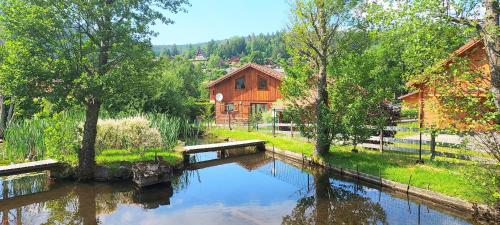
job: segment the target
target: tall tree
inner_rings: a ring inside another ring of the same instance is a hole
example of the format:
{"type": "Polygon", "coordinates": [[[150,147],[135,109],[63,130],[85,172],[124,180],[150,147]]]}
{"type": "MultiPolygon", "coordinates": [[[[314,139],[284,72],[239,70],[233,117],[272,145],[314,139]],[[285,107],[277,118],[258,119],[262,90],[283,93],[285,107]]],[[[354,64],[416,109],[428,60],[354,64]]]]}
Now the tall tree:
{"type": "Polygon", "coordinates": [[[327,69],[329,65],[329,58],[333,57],[337,52],[336,41],[343,26],[347,24],[351,17],[351,11],[358,2],[355,0],[296,0],[292,6],[291,19],[291,26],[286,36],[286,40],[291,54],[300,57],[305,56],[310,62],[314,68],[314,72],[317,76],[317,80],[316,85],[317,89],[316,104],[316,134],[315,155],[318,156],[328,152],[331,142],[331,137],[328,125],[327,108],[328,103],[327,80],[327,69]]]}
{"type": "MultiPolygon", "coordinates": [[[[498,0],[431,0],[411,1],[398,0],[390,2],[393,4],[384,3],[381,8],[389,9],[389,11],[385,10],[380,11],[389,15],[398,15],[398,17],[394,18],[393,22],[410,21],[417,19],[423,21],[427,21],[421,25],[441,23],[445,26],[460,26],[463,30],[470,29],[475,30],[476,34],[484,40],[487,52],[489,65],[491,70],[491,92],[494,97],[494,102],[497,110],[497,114],[500,115],[500,61],[499,57],[500,51],[500,34],[499,17],[500,9],[498,0]]],[[[420,42],[419,48],[424,48],[433,42],[420,42]]],[[[415,26],[414,30],[422,30],[422,26],[415,26]]],[[[497,124],[500,124],[500,116],[497,116],[497,124]]]]}
{"type": "Polygon", "coordinates": [[[8,54],[0,74],[0,79],[10,92],[22,95],[21,91],[29,92],[33,96],[49,96],[53,100],[63,101],[69,99],[74,99],[85,106],[86,112],[82,144],[79,153],[78,173],[81,180],[92,179],[95,165],[95,150],[96,126],[101,106],[109,95],[113,95],[117,81],[132,82],[140,73],[127,73],[130,69],[137,70],[145,60],[152,60],[150,37],[155,34],[149,26],[158,20],[167,23],[173,23],[160,10],[176,13],[186,4],[187,0],[70,0],[2,0],[0,7],[0,24],[6,33],[5,44],[8,54]]]}

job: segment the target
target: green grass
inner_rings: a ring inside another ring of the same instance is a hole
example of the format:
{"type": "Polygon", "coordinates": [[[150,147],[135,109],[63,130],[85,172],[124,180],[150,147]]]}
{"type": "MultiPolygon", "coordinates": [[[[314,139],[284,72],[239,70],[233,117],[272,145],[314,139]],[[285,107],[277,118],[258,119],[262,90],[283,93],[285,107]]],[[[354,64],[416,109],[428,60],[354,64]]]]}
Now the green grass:
{"type": "MultiPolygon", "coordinates": [[[[420,134],[418,132],[410,131],[397,131],[394,137],[397,138],[403,138],[412,136],[420,134]]],[[[411,122],[409,123],[401,123],[397,124],[397,127],[417,128],[419,127],[418,122],[411,122]]]]}
{"type": "MultiPolygon", "coordinates": [[[[367,150],[361,149],[359,153],[351,153],[352,146],[332,146],[329,155],[324,159],[329,163],[335,166],[354,170],[358,167],[360,172],[382,177],[394,181],[407,184],[411,175],[411,185],[441,193],[473,202],[484,203],[488,201],[491,196],[481,187],[470,182],[464,174],[466,170],[478,169],[478,167],[473,166],[471,161],[467,161],[438,157],[433,161],[426,159],[424,165],[414,163],[418,159],[418,155],[387,152],[381,153],[377,151],[367,150]]],[[[236,129],[232,131],[221,128],[210,129],[210,133],[222,138],[227,137],[238,140],[258,139],[267,141],[269,145],[273,145],[280,149],[300,153],[311,156],[314,148],[313,143],[309,143],[283,136],[274,137],[270,134],[255,132],[248,132],[242,129],[236,129]]]]}
{"type": "Polygon", "coordinates": [[[143,161],[154,160],[155,155],[163,157],[164,161],[171,165],[176,165],[182,161],[182,154],[177,152],[170,151],[166,151],[161,149],[149,149],[144,151],[144,154],[141,154],[141,151],[137,150],[105,150],[101,151],[101,153],[96,156],[96,163],[99,165],[110,165],[122,163],[124,162],[131,163],[143,161]]]}
{"type": "MultiPolygon", "coordinates": [[[[475,151],[471,150],[456,148],[441,146],[436,146],[436,151],[440,152],[451,153],[461,155],[473,156],[477,157],[488,158],[493,158],[492,156],[484,152],[475,151]]],[[[400,143],[394,143],[393,146],[402,147],[408,148],[419,149],[419,145],[418,144],[400,143]]],[[[422,149],[430,151],[430,146],[428,145],[422,145],[422,149]]],[[[426,154],[429,155],[431,154],[426,154]]]]}

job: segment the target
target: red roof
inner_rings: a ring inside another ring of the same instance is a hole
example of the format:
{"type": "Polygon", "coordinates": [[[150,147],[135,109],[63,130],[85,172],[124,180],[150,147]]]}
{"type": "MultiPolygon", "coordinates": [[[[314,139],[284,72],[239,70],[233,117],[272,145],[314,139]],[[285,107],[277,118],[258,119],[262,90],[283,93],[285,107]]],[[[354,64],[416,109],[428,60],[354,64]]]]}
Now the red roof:
{"type": "MultiPolygon", "coordinates": [[[[470,51],[484,44],[482,39],[472,39],[452,53],[450,55],[448,58],[442,61],[438,64],[435,65],[439,66],[446,66],[458,57],[462,57],[463,56],[470,51]]],[[[417,81],[411,80],[405,85],[410,86],[414,86],[424,84],[428,81],[417,81]]]]}
{"type": "Polygon", "coordinates": [[[237,69],[232,71],[225,75],[213,81],[208,84],[208,87],[211,87],[219,83],[236,74],[248,68],[252,68],[257,70],[263,73],[279,80],[282,80],[284,76],[285,75],[271,68],[264,66],[252,63],[249,63],[237,69]]]}
{"type": "Polygon", "coordinates": [[[398,98],[399,100],[403,100],[414,95],[419,94],[419,91],[414,91],[416,92],[412,92],[399,97],[398,98]]]}

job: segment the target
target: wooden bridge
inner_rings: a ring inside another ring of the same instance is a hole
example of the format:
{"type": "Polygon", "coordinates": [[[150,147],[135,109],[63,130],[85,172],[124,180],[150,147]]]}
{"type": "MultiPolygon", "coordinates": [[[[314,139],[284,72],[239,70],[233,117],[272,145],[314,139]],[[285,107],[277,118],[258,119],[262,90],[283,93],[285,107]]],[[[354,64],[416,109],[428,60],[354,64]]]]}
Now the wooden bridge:
{"type": "Polygon", "coordinates": [[[226,142],[220,143],[208,144],[189,146],[185,146],[184,149],[183,154],[191,154],[207,152],[211,152],[224,150],[228,149],[239,148],[244,147],[255,146],[260,150],[265,150],[265,141],[259,140],[248,140],[246,141],[240,141],[226,142]]]}
{"type": "Polygon", "coordinates": [[[0,177],[3,176],[7,176],[20,174],[32,172],[36,172],[41,171],[54,169],[60,166],[60,163],[57,161],[52,159],[49,159],[45,160],[31,162],[14,164],[5,166],[0,166],[0,177]]]}

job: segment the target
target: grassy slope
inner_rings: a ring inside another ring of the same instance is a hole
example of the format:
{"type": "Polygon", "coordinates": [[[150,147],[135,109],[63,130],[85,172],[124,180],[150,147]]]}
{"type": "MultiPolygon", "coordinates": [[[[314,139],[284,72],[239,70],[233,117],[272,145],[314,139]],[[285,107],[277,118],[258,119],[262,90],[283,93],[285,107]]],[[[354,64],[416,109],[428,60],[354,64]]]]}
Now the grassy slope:
{"type": "MultiPolygon", "coordinates": [[[[469,182],[464,174],[464,170],[471,169],[470,162],[452,159],[447,159],[438,157],[435,161],[426,160],[424,165],[414,164],[418,156],[403,154],[386,152],[382,155],[379,151],[363,150],[356,154],[350,152],[351,147],[347,146],[332,146],[329,155],[326,159],[331,164],[342,167],[352,169],[358,168],[362,172],[377,176],[381,174],[383,178],[402,183],[408,183],[411,174],[412,177],[411,185],[423,188],[429,187],[430,190],[442,193],[447,195],[461,198],[473,202],[485,203],[488,193],[478,186],[473,185],[469,182]]],[[[254,132],[249,132],[242,130],[213,129],[209,131],[215,135],[221,137],[228,137],[239,140],[252,139],[266,140],[271,145],[273,145],[280,149],[311,155],[313,150],[313,144],[282,136],[273,137],[269,134],[254,132]]]]}
{"type": "Polygon", "coordinates": [[[144,154],[140,154],[140,151],[136,150],[128,151],[130,150],[104,150],[96,156],[96,161],[98,165],[113,164],[123,162],[128,162],[132,163],[141,161],[154,160],[155,154],[158,156],[162,156],[165,161],[170,164],[174,165],[182,161],[182,157],[181,153],[171,151],[167,151],[160,149],[149,149],[144,152],[144,154]]]}

